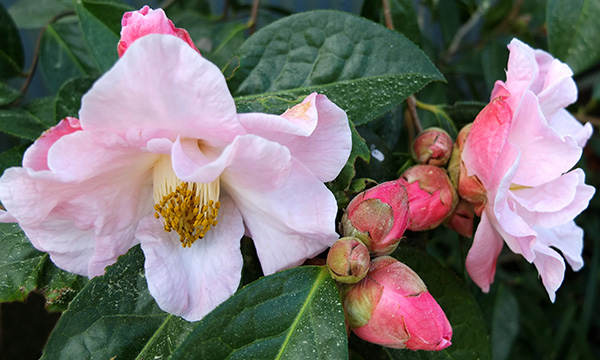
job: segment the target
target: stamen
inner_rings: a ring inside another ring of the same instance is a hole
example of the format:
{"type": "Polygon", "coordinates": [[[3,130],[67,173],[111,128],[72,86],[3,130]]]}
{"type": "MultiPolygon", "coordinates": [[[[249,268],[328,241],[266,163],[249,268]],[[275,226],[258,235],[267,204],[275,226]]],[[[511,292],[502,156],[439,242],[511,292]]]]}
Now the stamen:
{"type": "Polygon", "coordinates": [[[164,221],[164,231],[169,232],[174,230],[179,234],[182,247],[190,247],[196,240],[204,238],[210,229],[218,223],[217,218],[220,205],[219,199],[220,193],[220,185],[219,178],[210,183],[190,183],[181,181],[173,171],[170,157],[164,155],[154,168],[154,184],[155,216],[158,220],[161,216],[164,221]]]}
{"type": "Polygon", "coordinates": [[[520,190],[523,189],[528,189],[532,187],[528,186],[520,185],[512,183],[509,187],[509,190],[514,191],[520,190]]]}

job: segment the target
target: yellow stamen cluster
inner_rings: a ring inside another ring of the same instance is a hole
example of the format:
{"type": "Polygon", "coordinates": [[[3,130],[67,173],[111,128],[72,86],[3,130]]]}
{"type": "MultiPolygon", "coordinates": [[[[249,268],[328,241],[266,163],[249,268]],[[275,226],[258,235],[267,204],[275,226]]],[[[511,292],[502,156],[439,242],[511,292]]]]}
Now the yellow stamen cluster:
{"type": "Polygon", "coordinates": [[[155,183],[154,181],[155,216],[158,220],[161,216],[164,221],[164,231],[169,232],[174,230],[179,234],[182,247],[190,247],[195,241],[204,237],[212,227],[218,225],[217,217],[221,205],[219,201],[219,178],[208,184],[183,182],[177,178],[172,169],[170,162],[160,161],[155,168],[154,173],[155,183]]]}

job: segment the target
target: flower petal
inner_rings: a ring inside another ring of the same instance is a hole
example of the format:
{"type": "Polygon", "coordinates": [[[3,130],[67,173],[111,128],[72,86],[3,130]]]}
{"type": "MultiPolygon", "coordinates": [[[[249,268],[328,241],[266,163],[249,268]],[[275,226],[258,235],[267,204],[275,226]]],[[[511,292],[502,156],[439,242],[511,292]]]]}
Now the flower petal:
{"type": "Polygon", "coordinates": [[[136,235],[140,242],[146,258],[145,269],[149,290],[158,304],[164,311],[181,316],[190,322],[199,320],[234,293],[239,285],[243,263],[240,247],[240,240],[244,233],[244,229],[240,215],[230,198],[223,196],[221,200],[221,210],[219,214],[219,224],[211,229],[205,238],[197,240],[190,248],[182,248],[178,235],[174,232],[166,233],[160,221],[149,215],[141,221],[136,235]]]}
{"type": "Polygon", "coordinates": [[[136,136],[148,140],[161,132],[163,138],[175,139],[178,134],[185,134],[188,138],[201,139],[211,144],[220,146],[232,141],[235,136],[243,132],[243,128],[238,123],[235,104],[230,94],[222,74],[218,68],[200,55],[184,42],[174,36],[151,34],[135,41],[119,61],[95,83],[91,90],[83,97],[80,118],[83,129],[107,129],[126,137],[136,136]]]}
{"type": "Polygon", "coordinates": [[[208,161],[206,156],[195,142],[184,142],[177,140],[173,148],[172,158],[174,171],[181,180],[191,182],[208,183],[214,180],[225,171],[237,177],[239,186],[249,190],[267,191],[280,186],[287,176],[291,165],[289,150],[279,144],[254,135],[238,136],[229,146],[228,145],[216,159],[203,165],[203,162],[208,161]]]}
{"type": "Polygon", "coordinates": [[[491,284],[494,279],[497,258],[503,246],[503,240],[490,222],[486,211],[484,211],[474,237],[473,243],[467,255],[466,262],[466,268],[470,276],[473,280],[484,292],[488,292],[491,284]]]}
{"type": "Polygon", "coordinates": [[[537,269],[542,279],[543,284],[552,302],[554,302],[556,297],[555,293],[562,283],[564,278],[565,266],[564,261],[560,254],[548,246],[538,241],[534,247],[536,256],[533,262],[537,269]]]}
{"type": "Polygon", "coordinates": [[[515,184],[526,186],[538,186],[558,177],[563,173],[571,169],[577,162],[581,155],[581,149],[573,139],[568,137],[564,139],[548,126],[544,117],[540,110],[537,99],[533,93],[527,91],[515,112],[509,137],[509,141],[513,144],[518,144],[521,155],[521,163],[513,180],[515,184]]]}
{"type": "Polygon", "coordinates": [[[541,243],[559,250],[575,272],[579,270],[583,267],[583,260],[582,256],[583,248],[583,238],[584,236],[583,229],[576,225],[574,221],[567,222],[568,223],[550,228],[536,228],[539,234],[539,238],[542,239],[541,243]]]}
{"type": "Polygon", "coordinates": [[[62,137],[71,133],[81,130],[81,127],[78,119],[70,117],[68,117],[60,121],[56,126],[55,126],[43,133],[26,151],[23,158],[23,167],[38,171],[45,170],[49,170],[47,162],[48,160],[48,152],[51,146],[62,137]]]}
{"type": "Polygon", "coordinates": [[[333,195],[320,180],[315,177],[309,169],[296,160],[292,160],[292,165],[288,179],[278,188],[262,191],[255,191],[245,188],[244,184],[253,179],[244,179],[241,174],[227,172],[223,174],[223,185],[234,200],[243,217],[250,236],[254,241],[263,271],[267,275],[286,268],[299,265],[305,260],[315,256],[333,244],[339,237],[335,231],[335,220],[337,213],[337,204],[333,195]]]}
{"type": "Polygon", "coordinates": [[[583,148],[593,133],[593,129],[590,123],[583,125],[577,120],[565,109],[561,109],[555,113],[552,117],[547,118],[548,124],[555,131],[563,138],[568,136],[574,139],[578,146],[583,148]]]}
{"type": "Polygon", "coordinates": [[[270,140],[275,141],[289,148],[292,155],[306,166],[323,182],[331,181],[337,176],[345,164],[349,156],[351,148],[351,134],[346,113],[329,100],[326,96],[313,93],[306,98],[302,103],[293,107],[280,116],[255,113],[239,115],[240,122],[248,132],[258,135],[270,140]]]}

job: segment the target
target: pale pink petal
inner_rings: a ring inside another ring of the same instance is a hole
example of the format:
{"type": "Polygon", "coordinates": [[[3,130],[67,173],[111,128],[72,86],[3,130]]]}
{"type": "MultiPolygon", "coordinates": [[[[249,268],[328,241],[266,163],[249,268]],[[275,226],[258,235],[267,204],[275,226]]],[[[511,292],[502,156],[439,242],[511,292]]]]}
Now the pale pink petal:
{"type": "Polygon", "coordinates": [[[521,164],[513,180],[515,184],[527,186],[537,186],[557,177],[572,168],[577,162],[581,155],[581,149],[572,138],[562,138],[553,130],[549,127],[540,111],[537,99],[533,93],[526,92],[514,115],[513,122],[510,132],[509,141],[518,146],[521,153],[521,164]]]}
{"type": "Polygon", "coordinates": [[[17,222],[17,219],[15,218],[9,213],[4,210],[0,209],[0,223],[10,223],[17,222]]]}
{"type": "Polygon", "coordinates": [[[504,148],[508,138],[512,119],[512,112],[506,103],[502,98],[496,98],[481,111],[476,118],[466,139],[462,154],[462,159],[468,172],[468,176],[476,175],[480,180],[486,189],[489,190],[495,178],[498,178],[498,170],[496,164],[504,148]]]}
{"type": "Polygon", "coordinates": [[[351,148],[351,134],[346,113],[329,100],[326,96],[313,93],[306,98],[302,103],[293,107],[280,116],[255,113],[239,115],[240,122],[248,132],[252,133],[284,145],[290,149],[291,154],[305,165],[323,182],[331,181],[337,176],[348,159],[351,148]]]}
{"type": "Polygon", "coordinates": [[[535,54],[532,48],[517,39],[513,39],[508,46],[510,52],[508,61],[506,81],[505,83],[510,92],[511,96],[505,100],[510,104],[513,110],[517,108],[523,94],[529,90],[536,92],[541,89],[542,83],[538,82],[539,74],[539,70],[535,54]]]}
{"type": "Polygon", "coordinates": [[[560,254],[545,244],[538,242],[534,248],[536,256],[533,262],[537,269],[551,301],[554,302],[556,297],[555,293],[562,283],[564,278],[565,266],[564,261],[560,254]]]}
{"type": "Polygon", "coordinates": [[[214,180],[225,171],[232,177],[236,177],[238,186],[246,190],[259,191],[267,191],[280,186],[286,178],[290,170],[291,158],[288,149],[279,144],[254,135],[244,135],[238,137],[228,146],[222,152],[217,158],[210,162],[202,165],[206,158],[198,146],[194,146],[194,142],[185,143],[178,140],[174,145],[172,159],[174,169],[178,177],[184,181],[204,183],[208,183],[214,180]]]}
{"type": "Polygon", "coordinates": [[[235,104],[230,94],[221,71],[213,64],[202,57],[183,42],[173,36],[152,34],[135,41],[120,60],[94,84],[92,88],[82,99],[82,107],[80,111],[80,119],[83,130],[100,129],[109,130],[128,138],[136,136],[147,141],[161,133],[160,137],[175,140],[178,135],[200,140],[213,145],[222,146],[232,141],[234,137],[244,131],[238,123],[235,104]]]}
{"type": "Polygon", "coordinates": [[[545,75],[543,87],[537,95],[542,112],[547,117],[552,116],[558,111],[575,102],[577,98],[577,87],[572,77],[573,73],[569,66],[555,59],[551,62],[547,72],[545,75]]]}
{"type": "Polygon", "coordinates": [[[178,234],[173,231],[167,234],[163,229],[162,222],[149,215],[141,221],[136,235],[140,242],[146,258],[145,265],[145,272],[150,292],[159,305],[164,311],[181,316],[190,322],[199,320],[234,293],[239,285],[243,263],[240,247],[240,240],[244,232],[241,216],[230,199],[222,196],[218,225],[212,228],[204,239],[199,239],[188,248],[182,248],[178,234]]]}
{"type": "MultiPolygon", "coordinates": [[[[580,169],[576,169],[563,175],[551,183],[544,185],[551,188],[547,190],[555,190],[555,192],[548,191],[545,197],[536,202],[534,198],[525,199],[520,196],[518,200],[523,206],[528,205],[532,210],[525,208],[521,215],[529,222],[545,228],[551,228],[557,225],[565,224],[573,219],[588,207],[589,202],[595,193],[595,188],[584,183],[585,179],[585,173],[580,169]],[[545,209],[543,204],[554,202],[553,206],[549,204],[545,209]]],[[[522,192],[527,192],[532,193],[535,189],[523,189],[522,192]]]]}
{"type": "Polygon", "coordinates": [[[253,238],[264,274],[268,275],[280,270],[298,265],[308,258],[312,258],[332,245],[339,237],[335,231],[335,220],[337,213],[337,204],[333,195],[320,180],[315,177],[308,168],[293,159],[289,176],[280,188],[263,191],[250,191],[243,186],[246,182],[242,174],[223,173],[223,186],[234,200],[243,217],[250,236],[253,238]]]}
{"type": "Polygon", "coordinates": [[[579,147],[583,148],[593,133],[593,129],[590,123],[582,124],[577,120],[565,109],[561,109],[555,113],[551,118],[547,118],[548,123],[562,138],[569,136],[573,138],[579,147]]]}
{"type": "Polygon", "coordinates": [[[486,211],[482,213],[481,220],[476,230],[473,243],[467,255],[466,262],[466,268],[470,276],[473,280],[484,292],[488,292],[491,284],[494,279],[497,258],[503,246],[503,240],[491,224],[486,211]]]}
{"type": "Polygon", "coordinates": [[[539,234],[539,238],[544,240],[541,242],[544,243],[559,250],[575,272],[579,270],[583,267],[583,260],[582,256],[583,248],[583,238],[584,234],[582,229],[576,225],[574,221],[571,221],[566,224],[555,226],[551,228],[536,228],[539,234]]]}
{"type": "Polygon", "coordinates": [[[60,138],[73,132],[81,130],[81,127],[77,118],[67,117],[59,122],[58,124],[45,132],[25,151],[23,158],[23,167],[38,171],[45,170],[49,170],[47,163],[48,151],[53,144],[60,138]]]}

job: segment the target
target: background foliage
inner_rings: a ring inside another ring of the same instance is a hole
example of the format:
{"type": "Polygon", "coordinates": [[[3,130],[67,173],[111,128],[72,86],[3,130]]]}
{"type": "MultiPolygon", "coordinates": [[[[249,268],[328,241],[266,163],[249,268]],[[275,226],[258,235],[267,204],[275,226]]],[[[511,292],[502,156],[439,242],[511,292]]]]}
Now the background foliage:
{"type": "MultiPolygon", "coordinates": [[[[249,358],[454,359],[591,359],[600,358],[600,315],[598,309],[600,252],[600,203],[596,196],[577,222],[586,232],[584,251],[585,266],[578,274],[568,270],[555,304],[551,304],[533,266],[508,251],[500,255],[496,280],[489,294],[483,294],[467,277],[463,263],[471,241],[445,229],[410,234],[394,255],[417,271],[447,314],[454,328],[453,346],[441,352],[416,352],[393,350],[369,344],[353,336],[346,340],[341,307],[335,286],[323,267],[306,266],[262,278],[250,239],[242,240],[245,259],[243,286],[237,294],[197,324],[162,312],[149,294],[143,272],[143,253],[136,247],[108,269],[106,276],[89,280],[56,269],[46,255],[35,250],[15,224],[0,224],[0,272],[1,332],[0,359],[37,358],[57,317],[36,312],[30,327],[23,324],[42,295],[49,312],[64,312],[48,341],[42,358],[189,358],[249,358]]],[[[488,99],[495,80],[503,79],[508,55],[506,44],[515,36],[533,46],[547,50],[572,66],[580,93],[578,102],[569,109],[581,120],[600,125],[600,25],[600,2],[593,0],[388,0],[394,32],[374,23],[386,24],[381,1],[310,1],[262,0],[255,23],[248,23],[253,1],[179,0],[147,3],[152,7],[163,7],[176,26],[186,28],[204,56],[222,68],[240,112],[257,111],[279,113],[312,91],[324,93],[346,110],[354,126],[353,155],[339,178],[329,184],[342,206],[369,183],[394,179],[411,162],[407,145],[414,133],[406,121],[404,98],[416,92],[418,114],[425,126],[442,126],[454,135],[461,126],[471,121],[488,99]],[[341,10],[304,14],[299,12],[318,9],[341,10]]],[[[82,94],[115,62],[122,12],[139,8],[147,2],[114,0],[3,0],[0,6],[0,170],[19,165],[24,151],[42,132],[66,116],[77,116],[82,94]]],[[[586,170],[588,184],[600,186],[600,140],[594,133],[579,165],[586,170]]]]}

